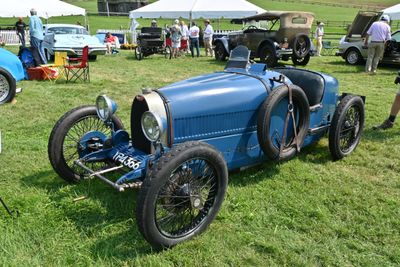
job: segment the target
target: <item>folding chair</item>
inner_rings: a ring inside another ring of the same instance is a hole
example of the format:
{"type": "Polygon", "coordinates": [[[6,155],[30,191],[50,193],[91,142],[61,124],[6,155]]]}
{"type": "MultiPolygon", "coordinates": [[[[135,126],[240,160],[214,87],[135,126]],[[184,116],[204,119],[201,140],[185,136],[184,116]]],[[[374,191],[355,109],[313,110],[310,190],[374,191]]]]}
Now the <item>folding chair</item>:
{"type": "Polygon", "coordinates": [[[90,82],[89,67],[88,55],[89,51],[89,47],[85,46],[82,51],[82,57],[80,58],[68,58],[68,64],[63,66],[65,70],[66,76],[66,81],[67,83],[71,81],[75,82],[75,81],[79,79],[83,81],[87,81],[90,82]],[[75,64],[70,64],[73,63],[75,64]]]}
{"type": "Polygon", "coordinates": [[[67,52],[55,52],[55,56],[54,63],[52,64],[41,65],[42,68],[46,79],[56,81],[61,78],[65,78],[65,70],[64,66],[66,62],[67,56],[67,52]]]}

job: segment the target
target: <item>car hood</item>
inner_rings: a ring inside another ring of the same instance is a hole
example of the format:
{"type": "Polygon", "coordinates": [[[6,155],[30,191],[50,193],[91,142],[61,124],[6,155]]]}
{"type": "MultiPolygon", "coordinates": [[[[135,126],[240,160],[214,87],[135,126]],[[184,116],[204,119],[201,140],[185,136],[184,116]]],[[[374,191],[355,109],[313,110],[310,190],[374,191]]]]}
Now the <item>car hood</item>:
{"type": "Polygon", "coordinates": [[[353,22],[350,26],[347,33],[346,37],[364,37],[367,31],[370,27],[372,23],[378,20],[382,14],[382,12],[366,11],[359,11],[359,12],[356,16],[353,22]]]}
{"type": "Polygon", "coordinates": [[[87,45],[90,47],[105,47],[105,45],[101,43],[100,42],[96,37],[88,35],[68,34],[59,34],[54,37],[56,41],[54,45],[54,47],[66,47],[64,46],[73,47],[82,47],[87,45]]]}

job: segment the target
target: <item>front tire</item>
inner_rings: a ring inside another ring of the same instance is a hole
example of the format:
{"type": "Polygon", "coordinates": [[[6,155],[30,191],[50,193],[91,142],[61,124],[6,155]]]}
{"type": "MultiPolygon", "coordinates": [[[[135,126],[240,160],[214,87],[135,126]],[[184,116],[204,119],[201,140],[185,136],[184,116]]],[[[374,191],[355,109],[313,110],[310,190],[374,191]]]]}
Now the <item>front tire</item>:
{"type": "MultiPolygon", "coordinates": [[[[58,121],[51,132],[48,145],[48,154],[51,165],[57,174],[62,178],[68,182],[77,182],[81,180],[85,173],[74,164],[74,160],[79,159],[79,155],[82,149],[80,145],[81,138],[90,132],[98,131],[107,136],[111,136],[111,129],[105,126],[105,124],[98,118],[95,106],[81,106],[70,111],[63,115],[58,121]]],[[[115,130],[123,129],[123,125],[119,118],[114,115],[112,118],[115,130]]],[[[108,164],[100,162],[95,163],[91,163],[91,169],[95,170],[103,167],[108,164]]]]}
{"type": "Polygon", "coordinates": [[[216,46],[215,47],[215,59],[218,61],[225,61],[228,55],[227,54],[224,46],[221,42],[217,42],[216,46]]]}
{"type": "Polygon", "coordinates": [[[329,149],[334,160],[338,160],[348,155],[355,150],[360,141],[364,126],[365,113],[363,100],[359,96],[347,95],[340,102],[336,109],[329,132],[329,149]]]}
{"type": "Polygon", "coordinates": [[[227,167],[223,156],[210,145],[200,142],[188,142],[178,145],[162,156],[158,161],[149,171],[144,181],[138,197],[137,210],[137,220],[140,231],[148,242],[156,249],[168,248],[192,238],[204,231],[217,215],[223,201],[227,187],[228,175],[227,167]]]}
{"type": "Polygon", "coordinates": [[[356,65],[361,64],[363,59],[361,54],[358,50],[354,48],[349,48],[345,55],[345,60],[347,64],[352,65],[356,65]]]}
{"type": "Polygon", "coordinates": [[[260,60],[267,65],[268,68],[276,67],[278,59],[276,55],[275,50],[272,46],[272,45],[267,44],[263,46],[260,51],[260,60]]]}
{"type": "Polygon", "coordinates": [[[16,91],[16,82],[14,78],[9,72],[5,70],[0,68],[0,104],[3,104],[9,102],[15,97],[16,91]]]}

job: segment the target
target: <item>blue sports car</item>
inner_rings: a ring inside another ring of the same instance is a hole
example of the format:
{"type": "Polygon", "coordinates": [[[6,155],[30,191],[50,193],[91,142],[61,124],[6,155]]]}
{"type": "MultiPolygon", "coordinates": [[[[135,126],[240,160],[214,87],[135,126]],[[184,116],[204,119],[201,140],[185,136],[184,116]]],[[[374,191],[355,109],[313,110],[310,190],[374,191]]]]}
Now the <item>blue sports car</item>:
{"type": "Polygon", "coordinates": [[[338,81],[329,75],[297,68],[281,68],[267,70],[265,64],[249,64],[250,51],[245,47],[239,46],[232,51],[225,70],[184,80],[156,90],[145,90],[133,98],[131,117],[131,133],[125,131],[122,122],[115,114],[117,107],[116,103],[104,95],[98,97],[95,105],[77,107],[61,117],[54,127],[49,139],[48,151],[51,164],[59,176],[69,182],[78,182],[83,179],[96,177],[119,191],[140,187],[136,213],[138,226],[145,239],[156,249],[167,248],[191,238],[205,230],[219,212],[227,187],[229,171],[271,160],[279,161],[291,159],[304,147],[316,142],[329,131],[329,146],[333,159],[340,159],[350,154],[359,144],[364,124],[364,97],[347,94],[339,95],[338,81]]]}
{"type": "Polygon", "coordinates": [[[0,104],[4,103],[9,102],[13,99],[15,95],[17,90],[16,86],[16,82],[25,79],[25,73],[23,68],[22,63],[18,57],[12,53],[7,50],[0,48],[0,104]]]}

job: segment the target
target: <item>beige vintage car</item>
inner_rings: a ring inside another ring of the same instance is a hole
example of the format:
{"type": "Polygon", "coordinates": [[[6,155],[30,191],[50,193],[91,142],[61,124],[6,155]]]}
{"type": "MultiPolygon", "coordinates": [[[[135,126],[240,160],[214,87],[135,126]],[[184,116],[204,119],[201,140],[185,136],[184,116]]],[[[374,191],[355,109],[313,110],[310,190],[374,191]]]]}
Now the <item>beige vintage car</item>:
{"type": "Polygon", "coordinates": [[[314,13],[293,11],[271,11],[256,15],[239,19],[232,20],[232,23],[241,23],[245,26],[242,30],[233,32],[214,41],[215,47],[215,55],[217,60],[223,60],[229,55],[230,51],[239,45],[247,46],[251,51],[251,58],[259,58],[270,67],[276,66],[278,60],[288,60],[291,58],[295,65],[306,65],[310,58],[311,42],[309,37],[314,17],[314,13]]]}

